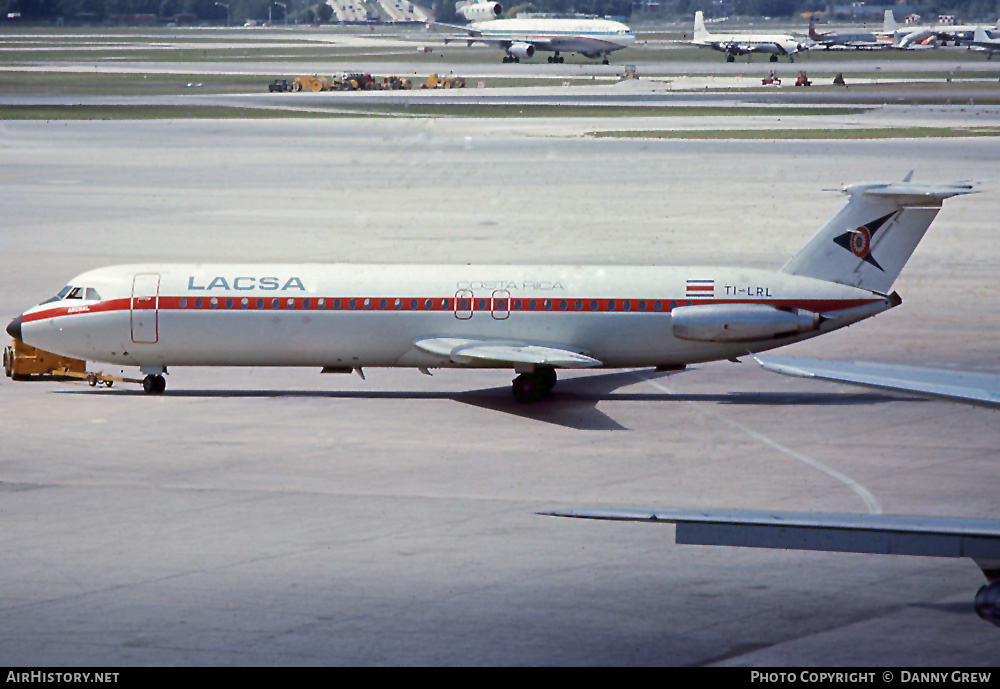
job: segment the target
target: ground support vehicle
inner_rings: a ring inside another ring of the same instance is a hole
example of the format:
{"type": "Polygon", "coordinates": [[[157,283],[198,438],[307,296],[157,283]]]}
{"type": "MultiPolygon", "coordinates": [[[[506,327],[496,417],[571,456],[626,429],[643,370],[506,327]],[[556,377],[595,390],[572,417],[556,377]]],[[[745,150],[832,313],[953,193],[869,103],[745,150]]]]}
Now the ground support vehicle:
{"type": "Polygon", "coordinates": [[[455,88],[464,88],[465,82],[464,78],[460,77],[451,77],[439,76],[436,74],[431,74],[426,81],[421,84],[421,88],[431,89],[438,88],[444,88],[448,89],[455,88]]]}

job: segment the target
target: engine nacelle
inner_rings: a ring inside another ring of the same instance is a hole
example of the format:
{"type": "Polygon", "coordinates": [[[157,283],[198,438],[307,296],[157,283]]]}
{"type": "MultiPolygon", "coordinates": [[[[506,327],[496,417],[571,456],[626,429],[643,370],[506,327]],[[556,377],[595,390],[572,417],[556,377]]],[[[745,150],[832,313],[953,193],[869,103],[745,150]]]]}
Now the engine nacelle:
{"type": "Polygon", "coordinates": [[[456,8],[456,12],[468,21],[491,20],[500,16],[503,10],[502,6],[496,2],[487,2],[480,1],[469,3],[456,8]]]}
{"type": "Polygon", "coordinates": [[[535,49],[534,45],[525,43],[513,43],[507,51],[508,54],[519,59],[530,59],[535,53],[535,49]]]}
{"type": "Polygon", "coordinates": [[[671,313],[673,335],[681,339],[710,342],[746,342],[773,339],[818,329],[820,321],[819,314],[806,311],[788,311],[764,304],[711,304],[705,305],[677,307],[671,313]]]}
{"type": "Polygon", "coordinates": [[[975,609],[978,615],[983,619],[990,622],[995,625],[1000,626],[1000,580],[996,580],[980,588],[975,597],[975,609]]]}

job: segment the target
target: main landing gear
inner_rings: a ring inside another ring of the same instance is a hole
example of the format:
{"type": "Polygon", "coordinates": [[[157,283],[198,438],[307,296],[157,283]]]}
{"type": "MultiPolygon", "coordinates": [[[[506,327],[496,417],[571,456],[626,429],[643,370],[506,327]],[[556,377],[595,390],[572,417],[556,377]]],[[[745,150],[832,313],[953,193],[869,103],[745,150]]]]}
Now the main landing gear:
{"type": "Polygon", "coordinates": [[[553,55],[548,57],[548,63],[564,63],[564,59],[557,50],[553,55]]]}
{"type": "Polygon", "coordinates": [[[509,55],[504,55],[502,62],[505,63],[519,63],[519,58],[515,56],[509,55]]]}
{"type": "Polygon", "coordinates": [[[550,367],[540,367],[529,373],[522,373],[515,378],[512,384],[512,391],[515,398],[518,402],[528,402],[537,401],[549,393],[557,382],[556,371],[550,367]]]}

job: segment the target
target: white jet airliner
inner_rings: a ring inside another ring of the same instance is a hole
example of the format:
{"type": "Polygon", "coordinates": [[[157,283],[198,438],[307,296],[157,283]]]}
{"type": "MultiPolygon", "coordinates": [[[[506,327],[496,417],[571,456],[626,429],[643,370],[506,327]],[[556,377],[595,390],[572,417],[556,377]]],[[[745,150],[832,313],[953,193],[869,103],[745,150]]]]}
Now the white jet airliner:
{"type": "Polygon", "coordinates": [[[503,12],[500,3],[479,1],[458,7],[457,11],[469,20],[480,19],[466,26],[437,24],[465,32],[468,36],[444,38],[445,43],[463,41],[470,45],[477,42],[497,46],[505,51],[504,64],[532,58],[537,51],[553,52],[548,62],[562,63],[564,59],[560,52],[576,52],[593,59],[603,58],[604,64],[608,64],[607,54],[634,44],[635,36],[629,27],[620,22],[605,19],[531,18],[495,19],[503,12]]]}
{"type": "Polygon", "coordinates": [[[702,47],[708,47],[726,53],[726,62],[734,62],[737,55],[749,55],[755,52],[770,53],[770,62],[776,62],[779,56],[788,56],[790,62],[794,62],[794,54],[809,47],[803,42],[789,34],[761,34],[739,33],[711,34],[706,28],[702,11],[696,11],[694,21],[693,44],[702,47]]]}
{"type": "Polygon", "coordinates": [[[556,368],[682,367],[690,363],[729,359],[811,338],[865,319],[902,303],[889,289],[947,197],[973,192],[972,183],[915,184],[907,177],[903,182],[847,186],[847,202],[780,271],[702,266],[695,267],[526,265],[486,265],[147,264],[104,267],[78,276],[56,297],[28,310],[9,324],[7,333],[29,345],[68,357],[141,368],[147,393],[163,392],[167,366],[302,366],[347,372],[365,367],[463,368],[508,368],[519,374],[513,382],[514,397],[523,402],[540,398],[556,384],[556,368]]]}

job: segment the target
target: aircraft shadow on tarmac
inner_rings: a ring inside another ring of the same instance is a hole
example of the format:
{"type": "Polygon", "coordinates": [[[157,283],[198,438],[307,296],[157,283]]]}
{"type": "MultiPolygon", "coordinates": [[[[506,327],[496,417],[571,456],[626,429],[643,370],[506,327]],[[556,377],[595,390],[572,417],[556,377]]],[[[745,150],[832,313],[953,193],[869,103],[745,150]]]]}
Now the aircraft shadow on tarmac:
{"type": "MultiPolygon", "coordinates": [[[[842,393],[838,392],[745,392],[717,393],[617,392],[619,388],[673,375],[679,371],[659,372],[651,369],[566,378],[560,381],[551,395],[533,403],[520,403],[513,399],[508,386],[458,392],[435,391],[241,390],[168,390],[164,396],[179,398],[250,398],[289,397],[372,400],[382,399],[403,400],[451,400],[467,405],[577,430],[623,431],[630,430],[597,408],[599,402],[713,402],[721,404],[782,406],[831,406],[926,401],[918,398],[873,392],[842,393]]],[[[115,389],[109,390],[71,390],[70,394],[136,395],[146,396],[141,389],[115,389]]]]}

